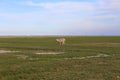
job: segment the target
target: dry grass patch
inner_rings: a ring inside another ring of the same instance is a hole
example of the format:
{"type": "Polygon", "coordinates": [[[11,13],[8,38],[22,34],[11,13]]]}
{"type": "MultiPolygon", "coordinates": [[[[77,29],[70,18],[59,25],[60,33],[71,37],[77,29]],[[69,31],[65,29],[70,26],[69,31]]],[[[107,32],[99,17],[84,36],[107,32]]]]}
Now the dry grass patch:
{"type": "Polygon", "coordinates": [[[29,57],[30,56],[22,55],[16,55],[18,59],[25,59],[29,57]]]}

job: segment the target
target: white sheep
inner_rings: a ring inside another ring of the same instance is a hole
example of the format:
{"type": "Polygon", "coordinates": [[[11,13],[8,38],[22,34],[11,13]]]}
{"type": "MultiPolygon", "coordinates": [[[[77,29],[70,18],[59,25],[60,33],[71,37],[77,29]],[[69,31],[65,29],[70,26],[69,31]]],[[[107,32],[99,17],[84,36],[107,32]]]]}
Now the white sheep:
{"type": "Polygon", "coordinates": [[[64,45],[66,40],[65,38],[58,38],[60,39],[56,39],[56,40],[60,45],[64,45]]]}

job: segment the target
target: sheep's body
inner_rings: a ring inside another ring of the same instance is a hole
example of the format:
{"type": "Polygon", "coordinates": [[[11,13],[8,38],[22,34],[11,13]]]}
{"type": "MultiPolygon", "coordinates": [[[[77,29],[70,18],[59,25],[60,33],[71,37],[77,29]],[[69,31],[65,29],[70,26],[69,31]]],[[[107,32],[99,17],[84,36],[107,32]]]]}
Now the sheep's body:
{"type": "Polygon", "coordinates": [[[56,39],[56,40],[60,45],[64,45],[66,40],[65,38],[58,38],[60,39],[56,39]]]}

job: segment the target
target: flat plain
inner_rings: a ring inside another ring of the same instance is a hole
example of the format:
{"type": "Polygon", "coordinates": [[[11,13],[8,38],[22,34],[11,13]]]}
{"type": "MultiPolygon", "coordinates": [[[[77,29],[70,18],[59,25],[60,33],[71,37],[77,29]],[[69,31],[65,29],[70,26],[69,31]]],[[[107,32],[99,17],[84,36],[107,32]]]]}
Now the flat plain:
{"type": "Polygon", "coordinates": [[[27,37],[23,36],[19,37],[15,36],[11,37],[7,37],[0,37],[0,80],[120,80],[120,36],[58,36],[60,37],[54,36],[42,36],[44,37],[35,36],[27,37]],[[66,44],[62,46],[57,43],[55,39],[60,38],[62,37],[66,38],[66,44]]]}

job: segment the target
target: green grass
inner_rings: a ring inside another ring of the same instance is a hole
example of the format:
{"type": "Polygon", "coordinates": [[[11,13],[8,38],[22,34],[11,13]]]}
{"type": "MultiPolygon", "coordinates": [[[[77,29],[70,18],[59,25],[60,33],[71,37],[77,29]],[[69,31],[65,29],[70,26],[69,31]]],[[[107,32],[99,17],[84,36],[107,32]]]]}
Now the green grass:
{"type": "Polygon", "coordinates": [[[55,39],[60,37],[0,37],[0,50],[5,50],[18,51],[20,52],[3,53],[0,53],[0,80],[120,80],[120,36],[78,36],[74,37],[66,36],[66,40],[67,40],[65,45],[61,46],[56,43],[55,39]],[[90,56],[95,56],[99,54],[103,54],[110,55],[107,57],[100,57],[90,58],[80,59],[78,58],[90,56]],[[34,54],[41,52],[61,52],[64,54],[46,54],[42,55],[34,54]],[[23,58],[21,57],[24,56],[23,58]]]}

